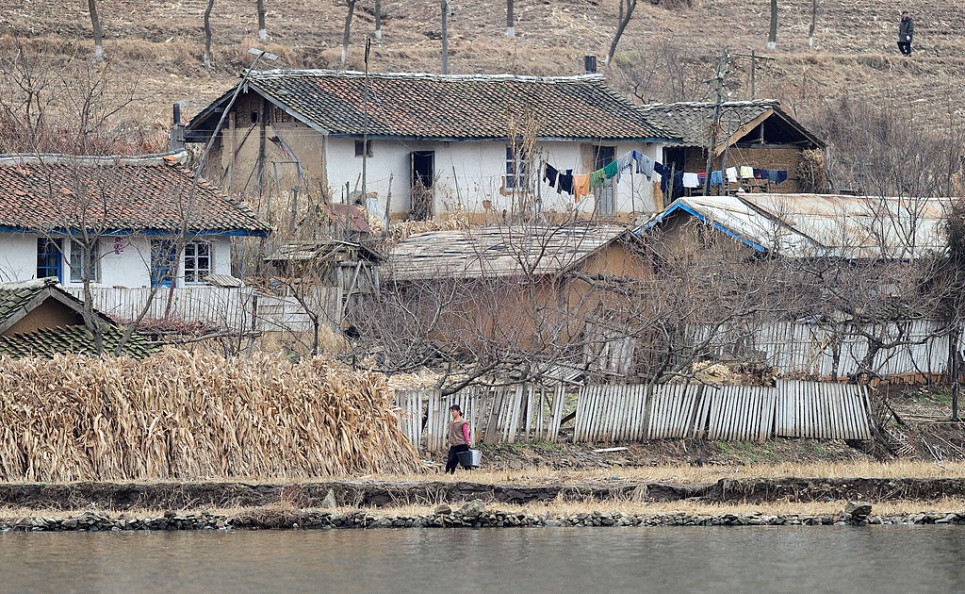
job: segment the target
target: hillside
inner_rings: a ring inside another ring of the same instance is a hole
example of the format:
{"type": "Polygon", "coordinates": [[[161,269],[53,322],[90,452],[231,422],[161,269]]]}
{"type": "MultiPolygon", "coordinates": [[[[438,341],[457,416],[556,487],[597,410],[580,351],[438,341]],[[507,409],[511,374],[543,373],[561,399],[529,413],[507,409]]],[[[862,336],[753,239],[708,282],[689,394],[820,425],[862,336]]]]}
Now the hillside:
{"type": "MultiPolygon", "coordinates": [[[[965,117],[965,3],[922,0],[911,7],[891,0],[821,1],[814,51],[807,48],[810,0],[782,0],[777,51],[764,52],[768,23],[767,0],[695,0],[695,7],[665,7],[665,0],[660,6],[641,1],[620,46],[615,65],[606,71],[613,84],[647,102],[708,98],[710,89],[702,81],[710,77],[722,47],[745,55],[751,48],[772,59],[757,69],[757,96],[781,99],[787,109],[808,123],[827,101],[846,96],[864,98],[874,103],[898,99],[913,103],[917,114],[942,124],[965,117]],[[910,58],[901,57],[895,46],[898,13],[903,7],[916,11],[916,53],[910,58]]],[[[138,117],[160,131],[168,125],[171,102],[187,99],[187,118],[229,87],[252,58],[245,51],[257,43],[257,21],[254,0],[217,0],[212,15],[214,66],[210,72],[202,67],[204,0],[99,0],[107,62],[114,76],[136,80],[144,100],[138,104],[138,117]]],[[[516,39],[504,37],[505,5],[501,0],[481,2],[451,0],[454,13],[450,19],[451,72],[456,73],[509,72],[539,76],[581,73],[583,55],[604,57],[617,22],[618,0],[517,0],[516,39]]],[[[344,2],[330,0],[266,0],[270,51],[281,55],[277,67],[336,68],[346,10],[344,2]]],[[[34,52],[43,52],[55,61],[71,56],[89,57],[93,46],[86,3],[66,0],[7,0],[0,2],[0,50],[9,56],[18,43],[34,52]]],[[[384,0],[384,38],[373,46],[373,71],[439,71],[438,15],[439,3],[433,0],[384,0]]],[[[364,37],[373,30],[372,0],[360,0],[356,8],[348,67],[360,70],[364,37]]],[[[731,77],[731,99],[749,98],[750,58],[737,56],[731,77]]]]}

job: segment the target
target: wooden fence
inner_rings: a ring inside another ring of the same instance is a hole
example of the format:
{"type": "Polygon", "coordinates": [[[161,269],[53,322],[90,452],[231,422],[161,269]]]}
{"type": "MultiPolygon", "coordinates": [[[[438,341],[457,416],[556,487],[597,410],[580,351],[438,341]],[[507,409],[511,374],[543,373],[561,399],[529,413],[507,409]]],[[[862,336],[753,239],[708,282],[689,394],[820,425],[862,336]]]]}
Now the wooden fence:
{"type": "MultiPolygon", "coordinates": [[[[226,288],[203,285],[160,289],[153,294],[151,288],[91,287],[93,304],[96,309],[123,322],[134,320],[147,308],[146,320],[159,320],[170,319],[193,323],[198,322],[207,326],[235,331],[284,332],[303,332],[312,330],[312,322],[303,305],[294,296],[277,296],[261,293],[250,287],[226,288]]],[[[321,325],[336,324],[343,314],[338,292],[331,287],[321,287],[306,295],[305,304],[317,313],[321,325]]],[[[80,299],[84,298],[82,287],[66,287],[67,291],[80,299]]]]}
{"type": "Polygon", "coordinates": [[[522,384],[506,388],[490,389],[466,389],[455,395],[443,396],[439,390],[409,390],[396,392],[396,405],[400,410],[400,427],[413,443],[419,445],[424,435],[427,451],[436,452],[447,449],[447,434],[450,415],[447,409],[453,404],[459,404],[464,416],[472,429],[472,442],[499,443],[557,441],[567,393],[563,388],[547,388],[522,384]]]}
{"type": "Polygon", "coordinates": [[[473,431],[474,441],[490,444],[523,441],[555,441],[559,439],[561,422],[571,404],[575,403],[575,419],[572,441],[579,443],[630,441],[671,438],[686,438],[728,441],[761,441],[775,437],[791,437],[864,440],[871,438],[870,411],[867,390],[864,386],[798,381],[779,381],[775,387],[741,386],[711,386],[687,384],[663,385],[589,385],[571,393],[561,387],[549,389],[523,385],[491,390],[466,390],[446,398],[437,390],[413,390],[396,392],[402,430],[415,445],[424,441],[428,452],[445,451],[450,404],[459,403],[473,431]]]}

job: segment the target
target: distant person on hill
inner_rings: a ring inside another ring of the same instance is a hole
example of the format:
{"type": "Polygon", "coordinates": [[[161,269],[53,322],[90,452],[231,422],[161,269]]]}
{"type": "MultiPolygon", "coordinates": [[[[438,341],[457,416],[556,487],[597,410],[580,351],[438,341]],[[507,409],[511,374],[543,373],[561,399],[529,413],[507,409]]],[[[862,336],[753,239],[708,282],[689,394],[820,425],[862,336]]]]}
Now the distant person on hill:
{"type": "Polygon", "coordinates": [[[902,54],[911,56],[912,50],[911,44],[914,33],[914,20],[906,10],[901,13],[901,19],[899,25],[898,40],[897,45],[902,54]]]}
{"type": "Polygon", "coordinates": [[[463,419],[460,406],[457,403],[448,408],[452,419],[449,426],[448,435],[448,443],[450,447],[448,453],[446,468],[447,473],[454,474],[458,463],[458,453],[469,451],[470,433],[468,423],[463,419]]]}

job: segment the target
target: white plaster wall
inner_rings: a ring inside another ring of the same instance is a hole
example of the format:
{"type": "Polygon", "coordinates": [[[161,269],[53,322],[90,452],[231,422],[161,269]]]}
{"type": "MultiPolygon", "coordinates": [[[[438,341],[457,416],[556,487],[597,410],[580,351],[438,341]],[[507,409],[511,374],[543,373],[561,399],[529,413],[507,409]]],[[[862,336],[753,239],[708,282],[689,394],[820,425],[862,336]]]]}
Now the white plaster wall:
{"type": "MultiPolygon", "coordinates": [[[[392,140],[371,140],[372,156],[367,159],[366,191],[377,195],[378,214],[383,214],[391,176],[391,214],[403,215],[409,211],[410,155],[411,151],[435,151],[435,214],[461,210],[473,213],[485,213],[484,201],[489,201],[490,210],[496,214],[513,209],[515,196],[504,189],[505,155],[506,142],[502,141],[472,142],[407,142],[392,140]]],[[[330,139],[328,143],[327,174],[333,199],[342,203],[345,192],[345,182],[349,182],[349,193],[361,190],[362,157],[354,157],[355,139],[330,139]]],[[[624,172],[617,189],[616,210],[618,214],[656,212],[652,182],[628,170],[624,172]]],[[[543,211],[592,213],[595,207],[593,195],[576,203],[571,195],[557,193],[533,173],[530,177],[533,190],[541,198],[543,211]]],[[[560,169],[573,169],[575,173],[589,173],[587,164],[582,162],[581,144],[576,142],[547,142],[539,144],[537,149],[542,159],[560,169]]],[[[654,159],[660,152],[660,145],[625,143],[601,143],[614,146],[616,156],[636,148],[654,159]]]]}
{"type": "MultiPolygon", "coordinates": [[[[150,239],[166,239],[162,236],[123,236],[101,238],[99,248],[100,282],[95,284],[107,287],[148,287],[150,283],[150,239]]],[[[0,281],[29,280],[36,277],[38,234],[0,234],[0,281]]],[[[218,274],[231,274],[231,242],[229,237],[213,236],[198,239],[211,242],[214,272],[218,274]]],[[[68,286],[80,286],[81,283],[70,283],[69,267],[70,247],[65,237],[64,272],[64,283],[68,286]]],[[[183,283],[183,274],[179,274],[178,284],[183,283]]],[[[183,270],[183,257],[178,270],[183,270]]]]}
{"type": "Polygon", "coordinates": [[[37,255],[37,236],[33,235],[9,233],[0,233],[0,282],[27,280],[36,277],[37,255]]]}

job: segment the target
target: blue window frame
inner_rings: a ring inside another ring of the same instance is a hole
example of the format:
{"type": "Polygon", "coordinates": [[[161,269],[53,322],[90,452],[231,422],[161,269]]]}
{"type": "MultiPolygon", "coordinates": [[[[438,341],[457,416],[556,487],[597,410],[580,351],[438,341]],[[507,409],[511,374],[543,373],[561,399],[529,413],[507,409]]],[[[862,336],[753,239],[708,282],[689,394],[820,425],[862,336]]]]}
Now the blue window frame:
{"type": "Polygon", "coordinates": [[[63,262],[62,243],[60,239],[38,238],[37,243],[37,278],[55,277],[59,282],[63,282],[63,262]]]}
{"type": "Polygon", "coordinates": [[[177,264],[178,256],[177,247],[174,242],[165,240],[153,240],[151,243],[151,287],[173,287],[177,276],[177,264]]]}

